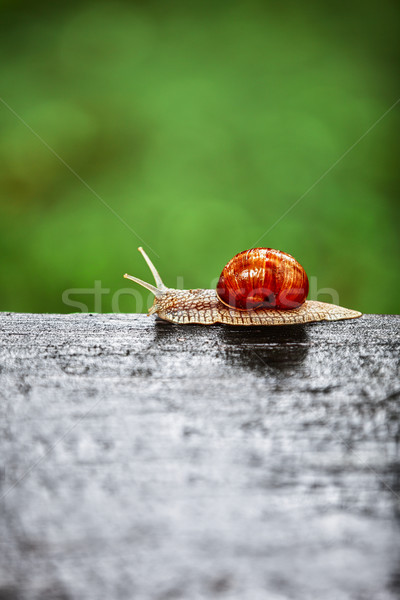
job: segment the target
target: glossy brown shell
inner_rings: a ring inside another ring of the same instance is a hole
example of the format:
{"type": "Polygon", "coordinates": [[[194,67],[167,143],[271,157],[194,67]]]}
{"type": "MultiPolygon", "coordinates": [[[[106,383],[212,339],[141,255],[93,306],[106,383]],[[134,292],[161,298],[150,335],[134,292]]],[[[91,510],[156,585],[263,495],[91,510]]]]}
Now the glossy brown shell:
{"type": "Polygon", "coordinates": [[[226,305],[239,310],[251,310],[257,308],[266,308],[288,310],[296,308],[303,304],[308,294],[309,284],[307,276],[302,266],[290,255],[281,251],[268,248],[254,248],[240,253],[233,257],[224,268],[219,279],[216,291],[219,299],[226,305]]]}

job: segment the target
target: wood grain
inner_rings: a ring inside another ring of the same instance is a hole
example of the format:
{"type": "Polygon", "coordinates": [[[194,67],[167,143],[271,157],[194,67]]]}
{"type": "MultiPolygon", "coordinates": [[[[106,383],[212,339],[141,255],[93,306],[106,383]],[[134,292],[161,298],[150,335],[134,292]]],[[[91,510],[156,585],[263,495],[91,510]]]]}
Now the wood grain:
{"type": "Polygon", "coordinates": [[[399,479],[400,317],[367,315],[355,320],[276,327],[178,326],[143,315],[30,315],[2,313],[0,321],[0,600],[196,599],[265,600],[396,600],[400,593],[399,479]]]}

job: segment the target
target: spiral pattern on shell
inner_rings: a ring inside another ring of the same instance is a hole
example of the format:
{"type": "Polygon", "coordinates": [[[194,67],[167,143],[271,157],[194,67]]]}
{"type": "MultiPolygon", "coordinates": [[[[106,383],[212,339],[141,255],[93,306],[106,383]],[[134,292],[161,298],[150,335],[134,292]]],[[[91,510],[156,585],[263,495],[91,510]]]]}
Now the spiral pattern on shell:
{"type": "Polygon", "coordinates": [[[254,248],[240,253],[233,257],[224,268],[219,279],[216,291],[219,299],[226,305],[239,310],[249,310],[257,308],[266,308],[288,310],[299,307],[305,301],[308,294],[309,286],[308,278],[302,266],[290,255],[284,252],[269,248],[254,248]]]}

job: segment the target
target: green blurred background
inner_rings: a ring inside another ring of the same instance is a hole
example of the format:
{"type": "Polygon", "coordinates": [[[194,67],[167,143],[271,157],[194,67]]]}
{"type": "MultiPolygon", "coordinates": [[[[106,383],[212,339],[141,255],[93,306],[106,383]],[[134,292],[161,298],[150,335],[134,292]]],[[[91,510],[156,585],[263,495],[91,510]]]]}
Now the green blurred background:
{"type": "MultiPolygon", "coordinates": [[[[76,312],[61,299],[65,288],[92,288],[96,279],[110,291],[96,307],[92,296],[78,293],[73,297],[87,303],[88,310],[112,311],[112,297],[119,288],[136,287],[121,278],[125,271],[151,281],[150,273],[135,248],[143,244],[169,286],[211,287],[225,264],[235,253],[255,245],[275,247],[293,254],[315,280],[315,287],[337,289],[342,305],[368,312],[399,312],[398,159],[399,103],[275,226],[276,221],[374,124],[400,96],[397,78],[399,9],[396,2],[305,3],[212,1],[208,2],[0,2],[1,97],[0,110],[0,309],[5,311],[76,312]],[[99,196],[127,223],[128,228],[100,201],[99,196]]],[[[133,312],[141,308],[132,295],[120,296],[119,310],[133,312]]]]}

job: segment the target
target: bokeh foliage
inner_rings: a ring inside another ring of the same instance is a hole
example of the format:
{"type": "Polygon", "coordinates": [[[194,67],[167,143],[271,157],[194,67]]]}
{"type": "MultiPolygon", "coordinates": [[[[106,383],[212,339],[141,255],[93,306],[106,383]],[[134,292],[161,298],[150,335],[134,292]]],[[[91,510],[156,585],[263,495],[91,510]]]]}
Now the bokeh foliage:
{"type": "MultiPolygon", "coordinates": [[[[61,302],[65,288],[90,288],[97,279],[111,292],[103,297],[101,311],[110,312],[112,293],[130,285],[121,278],[126,271],[151,281],[150,273],[135,248],[140,244],[146,248],[169,286],[183,281],[185,287],[211,287],[229,257],[254,245],[276,247],[295,255],[319,286],[337,289],[341,304],[367,312],[399,312],[398,165],[397,134],[400,104],[378,123],[321,181],[317,181],[400,96],[396,78],[398,9],[395,2],[366,3],[222,2],[89,2],[55,3],[1,2],[1,96],[10,108],[0,103],[0,253],[0,310],[68,313],[72,309],[61,302]],[[97,197],[97,193],[130,227],[126,227],[97,197]],[[284,218],[280,218],[316,181],[315,185],[284,218]]],[[[134,312],[137,308],[132,297],[123,296],[119,308],[134,312]]]]}

